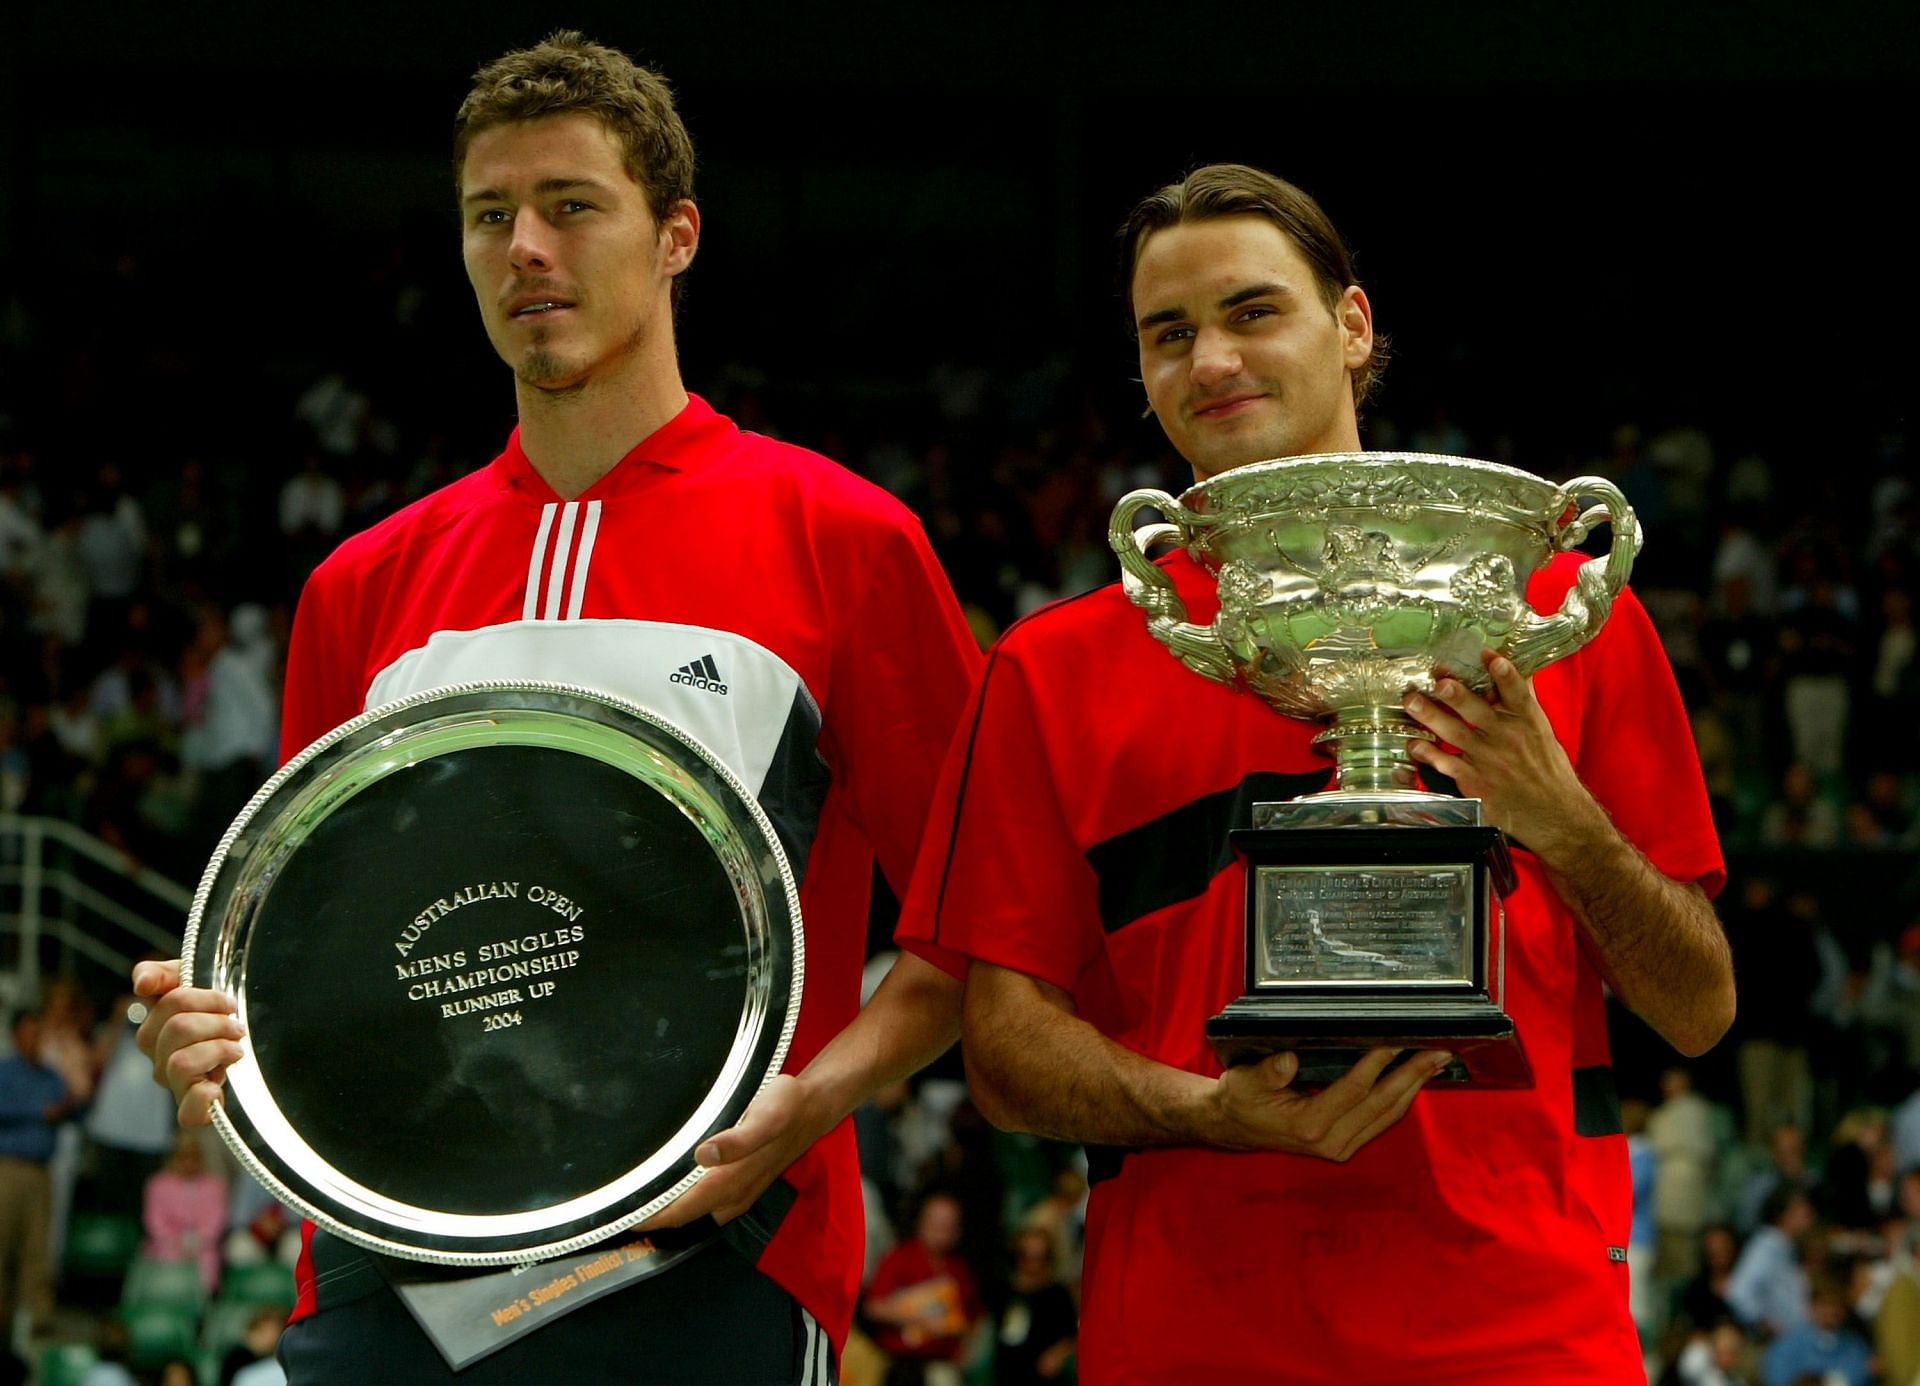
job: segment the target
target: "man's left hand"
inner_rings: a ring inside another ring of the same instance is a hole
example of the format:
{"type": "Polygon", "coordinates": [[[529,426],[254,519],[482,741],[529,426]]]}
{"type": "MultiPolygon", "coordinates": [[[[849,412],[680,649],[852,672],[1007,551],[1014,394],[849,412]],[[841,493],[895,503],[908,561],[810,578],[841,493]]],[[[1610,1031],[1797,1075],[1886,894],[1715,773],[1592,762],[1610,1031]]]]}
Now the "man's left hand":
{"type": "Polygon", "coordinates": [[[1605,816],[1581,782],[1534,693],[1532,682],[1506,658],[1488,650],[1481,655],[1495,686],[1483,696],[1450,676],[1436,680],[1436,699],[1410,693],[1404,703],[1409,714],[1456,750],[1425,742],[1414,742],[1409,753],[1415,760],[1453,778],[1464,797],[1481,799],[1486,821],[1518,838],[1541,857],[1553,857],[1565,838],[1596,826],[1591,819],[1605,816]]]}
{"type": "Polygon", "coordinates": [[[681,1226],[709,1213],[722,1225],[748,1211],[759,1197],[823,1132],[815,1131],[801,1083],[793,1075],[781,1074],[753,1099],[735,1126],[710,1137],[700,1145],[695,1155],[708,1172],[686,1193],[642,1225],[638,1230],[681,1226]]]}

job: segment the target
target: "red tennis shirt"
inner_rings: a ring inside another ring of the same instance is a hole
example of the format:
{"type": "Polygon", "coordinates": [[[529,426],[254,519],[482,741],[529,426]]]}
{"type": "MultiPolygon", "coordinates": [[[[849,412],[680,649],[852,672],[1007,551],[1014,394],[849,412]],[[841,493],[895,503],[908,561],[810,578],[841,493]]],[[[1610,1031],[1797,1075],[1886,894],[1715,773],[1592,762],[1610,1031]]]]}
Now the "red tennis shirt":
{"type": "MultiPolygon", "coordinates": [[[[1614,1383],[1644,1379],[1626,1295],[1631,1182],[1611,1081],[1601,980],[1578,940],[1579,927],[1530,852],[1515,850],[1520,886],[1506,903],[1506,1004],[1537,1076],[1531,1091],[1423,1091],[1405,1118],[1343,1165],[1287,1154],[1234,1154],[1196,1146],[1088,1152],[1095,1180],[1088,1213],[1080,1366],[1087,1383],[1558,1383],[1614,1383]]],[[[1206,1019],[1244,992],[1244,872],[1227,849],[1227,830],[1249,823],[1249,805],[1322,788],[1331,765],[1308,745],[1316,727],[1191,673],[1149,635],[1143,615],[1116,585],[1036,612],[998,644],[951,751],[900,938],[936,961],[974,958],[1034,976],[1071,993],[1080,1016],[1119,1043],[1166,1064],[1211,1076],[1221,1071],[1203,1035],[1206,1019]]],[[[1664,654],[1643,608],[1627,593],[1590,645],[1538,673],[1534,688],[1584,783],[1663,873],[1717,892],[1725,874],[1686,717],[1664,654]]],[[[1218,610],[1211,579],[1182,553],[1165,564],[1196,622],[1218,610]]],[[[1528,599],[1542,612],[1557,609],[1580,559],[1563,556],[1534,577],[1528,599]]]]}
{"type": "MultiPolygon", "coordinates": [[[[698,397],[576,500],[562,502],[529,464],[516,431],[497,460],[345,542],[310,577],[299,604],[288,661],[282,744],[283,758],[370,707],[433,688],[477,680],[541,679],[585,686],[635,701],[686,729],[732,768],[769,814],[800,878],[807,961],[801,1010],[785,1066],[796,1073],[857,1013],[874,858],[898,890],[908,883],[942,755],[979,662],[979,652],[918,522],[892,497],[821,456],[737,428],[698,397]]],[[[844,1122],[792,1165],[786,1176],[799,1195],[757,1262],[841,1342],[849,1326],[863,1260],[863,1212],[851,1126],[844,1122]]],[[[299,1318],[369,1287],[351,1250],[336,1242],[316,1275],[311,1224],[299,1268],[299,1318]]]]}

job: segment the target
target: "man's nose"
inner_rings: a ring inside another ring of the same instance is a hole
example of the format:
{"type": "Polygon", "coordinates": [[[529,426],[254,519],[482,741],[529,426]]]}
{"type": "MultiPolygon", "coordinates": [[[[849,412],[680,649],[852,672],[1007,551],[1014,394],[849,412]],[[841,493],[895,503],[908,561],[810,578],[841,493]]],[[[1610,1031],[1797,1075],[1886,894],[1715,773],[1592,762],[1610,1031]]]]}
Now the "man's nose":
{"type": "Polygon", "coordinates": [[[554,267],[554,253],[551,241],[552,229],[535,209],[524,207],[516,212],[510,254],[510,263],[515,272],[546,271],[554,267]]]}
{"type": "Polygon", "coordinates": [[[1203,328],[1197,333],[1190,359],[1190,373],[1195,385],[1211,386],[1240,373],[1242,362],[1237,343],[1229,332],[1203,328]]]}

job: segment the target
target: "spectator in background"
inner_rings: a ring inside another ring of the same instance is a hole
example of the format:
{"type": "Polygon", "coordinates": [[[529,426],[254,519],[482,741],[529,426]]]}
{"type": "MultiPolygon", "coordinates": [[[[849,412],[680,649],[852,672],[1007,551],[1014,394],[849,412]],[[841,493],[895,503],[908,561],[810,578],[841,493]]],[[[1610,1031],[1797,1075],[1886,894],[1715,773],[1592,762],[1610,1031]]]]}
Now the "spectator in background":
{"type": "Polygon", "coordinates": [[[1822,1217],[1835,1228],[1876,1237],[1885,1219],[1895,1211],[1894,1155],[1885,1112],[1869,1108],[1849,1112],[1834,1131],[1820,1188],[1822,1217]]]}
{"type": "Polygon", "coordinates": [[[16,813],[27,800],[32,786],[31,763],[28,753],[22,742],[19,710],[11,699],[0,695],[0,813],[16,813]]]}
{"type": "MultiPolygon", "coordinates": [[[[1890,587],[1880,598],[1880,628],[1875,641],[1870,685],[1875,726],[1909,725],[1920,706],[1920,639],[1916,635],[1911,592],[1901,587],[1890,587]]],[[[1895,745],[1884,747],[1887,754],[1897,757],[1900,768],[1912,768],[1914,754],[1895,745]]],[[[1876,743],[1876,755],[1882,749],[1876,743]]]]}
{"type": "Polygon", "coordinates": [[[1659,1159],[1646,1132],[1649,1114],[1646,1102],[1628,1097],[1620,1103],[1632,1184],[1633,1208],[1628,1250],[1630,1311],[1643,1343],[1651,1343],[1662,1327],[1662,1298],[1656,1287],[1655,1272],[1659,1241],[1656,1218],[1656,1187],[1659,1159]]]}
{"type": "Polygon", "coordinates": [[[1088,1182],[1081,1164],[1067,1164],[1056,1170],[1049,1193],[1020,1217],[1021,1230],[1038,1229],[1047,1233],[1054,1248],[1056,1273],[1063,1282],[1078,1287],[1081,1275],[1088,1182]]]}
{"type": "Polygon", "coordinates": [[[1858,654],[1857,623],[1839,607],[1836,583],[1821,573],[1809,582],[1805,604],[1783,616],[1778,631],[1783,697],[1794,757],[1820,777],[1842,770],[1851,704],[1850,676],[1858,654]]]}
{"type": "Polygon", "coordinates": [[[919,1364],[926,1369],[920,1378],[929,1386],[957,1386],[970,1335],[983,1313],[972,1269],[956,1254],[963,1236],[963,1212],[959,1199],[939,1191],[926,1196],[916,1216],[912,1238],[895,1247],[881,1263],[867,1289],[862,1308],[875,1327],[874,1342],[897,1363],[919,1364]]]}
{"type": "Polygon", "coordinates": [[[80,1102],[59,1073],[42,1060],[44,1024],[39,1010],[27,1009],[16,1015],[12,1028],[14,1053],[0,1062],[0,1343],[11,1341],[16,1309],[26,1309],[32,1327],[47,1325],[53,1306],[48,1234],[53,1198],[48,1165],[54,1154],[57,1129],[80,1102]]]}
{"type": "Polygon", "coordinates": [[[86,638],[91,597],[87,570],[80,553],[81,514],[71,510],[55,518],[33,562],[30,630],[66,649],[78,648],[86,638]]]}
{"type": "MultiPolygon", "coordinates": [[[[1920,921],[1904,927],[1893,941],[1875,942],[1869,964],[1868,975],[1857,1001],[1859,1020],[1868,1033],[1870,1048],[1881,1052],[1885,1063],[1905,1070],[1909,1084],[1920,1071],[1920,921]]],[[[1893,1116],[1896,1167],[1902,1170],[1920,1165],[1920,1093],[1903,1100],[1893,1116]]]]}
{"type": "Polygon", "coordinates": [[[294,417],[307,427],[314,442],[325,454],[339,458],[351,457],[359,450],[371,413],[371,401],[350,379],[345,371],[330,371],[314,381],[295,403],[294,417]]]}
{"type": "MultiPolygon", "coordinates": [[[[88,709],[99,724],[105,745],[144,738],[171,748],[181,721],[181,700],[179,686],[167,669],[149,656],[150,629],[127,630],[112,660],[94,679],[89,692],[88,709]]],[[[150,617],[142,610],[129,613],[129,627],[150,626],[150,617]]]]}
{"type": "Polygon", "coordinates": [[[1788,1118],[1776,1122],[1767,1136],[1768,1163],[1749,1176],[1739,1195],[1735,1213],[1735,1226],[1741,1233],[1749,1233],[1762,1223],[1762,1209],[1768,1200],[1778,1189],[1791,1188],[1810,1192],[1813,1186],[1812,1172],[1808,1164],[1805,1133],[1798,1123],[1788,1118]]]}
{"type": "Polygon", "coordinates": [[[0,584],[27,580],[42,542],[43,532],[38,513],[28,489],[26,468],[11,460],[0,462],[0,584]]]}
{"type": "Polygon", "coordinates": [[[51,1194],[48,1233],[50,1247],[64,1247],[67,1223],[80,1170],[83,1141],[78,1125],[69,1118],[91,1100],[97,1079],[91,1042],[98,1012],[89,993],[67,974],[48,979],[42,986],[40,1060],[59,1075],[73,1101],[67,1113],[57,1124],[54,1153],[47,1165],[51,1194]]]}
{"type": "Polygon", "coordinates": [[[340,533],[345,518],[346,498],[342,484],[325,470],[327,460],[319,450],[310,448],[304,453],[300,470],[283,484],[278,496],[278,522],[281,533],[296,544],[324,553],[340,533]]]}
{"type": "Polygon", "coordinates": [[[130,1336],[125,1325],[115,1318],[109,1317],[100,1322],[95,1341],[97,1359],[80,1379],[79,1386],[140,1386],[127,1364],[131,1349],[130,1336]]]}
{"type": "Polygon", "coordinates": [[[1734,1322],[1722,1322],[1705,1331],[1695,1334],[1677,1358],[1671,1374],[1662,1378],[1663,1386],[1670,1380],[1678,1386],[1752,1386],[1755,1381],[1753,1348],[1744,1331],[1734,1322]]]}
{"type": "Polygon", "coordinates": [[[236,1181],[230,1192],[229,1213],[222,1255],[227,1265],[254,1265],[276,1260],[289,1266],[296,1265],[301,1246],[301,1230],[299,1220],[267,1190],[253,1178],[243,1178],[236,1181]]]}
{"type": "Polygon", "coordinates": [[[127,489],[118,463],[108,462],[98,468],[95,487],[84,512],[77,535],[77,555],[84,570],[93,608],[88,621],[98,629],[114,629],[128,603],[134,599],[145,571],[147,527],[142,506],[127,489]]]}
{"type": "Polygon", "coordinates": [[[97,766],[104,755],[105,739],[99,719],[92,709],[90,691],[85,684],[76,680],[63,691],[58,692],[49,712],[50,729],[59,748],[74,761],[86,766],[97,766]]]}
{"type": "Polygon", "coordinates": [[[1815,1210],[1809,1197],[1798,1189],[1783,1188],[1770,1197],[1763,1211],[1763,1223],[1749,1239],[1736,1262],[1727,1285],[1726,1298],[1744,1325],[1754,1333],[1776,1337],[1806,1321],[1808,1313],[1808,1280],[1799,1245],[1815,1228],[1815,1210]]]}
{"type": "Polygon", "coordinates": [[[165,1166],[146,1182],[142,1218],[147,1239],[142,1254],[155,1261],[197,1263],[203,1283],[210,1295],[217,1289],[220,1272],[220,1250],[227,1219],[228,1193],[224,1181],[206,1169],[198,1135],[181,1130],[165,1166]]]}
{"type": "Polygon", "coordinates": [[[1681,1067],[1668,1068],[1661,1076],[1662,1103],[1647,1119],[1646,1137],[1657,1164],[1653,1200],[1659,1247],[1656,1272],[1664,1281],[1685,1281],[1697,1273],[1698,1236],[1709,1220],[1708,1205],[1717,1150],[1713,1105],[1694,1090],[1691,1072],[1681,1067]]]}
{"type": "MultiPolygon", "coordinates": [[[[1890,1128],[1896,1168],[1904,1176],[1920,1170],[1920,1087],[1916,1087],[1893,1111],[1890,1118],[1890,1128]]],[[[1920,954],[1920,926],[1913,926],[1902,935],[1903,946],[1910,944],[1910,953],[1920,954]]],[[[1920,1209],[1909,1215],[1920,1219],[1920,1209]]]]}
{"type": "Polygon", "coordinates": [[[1834,804],[1822,791],[1818,778],[1808,762],[1797,760],[1786,769],[1778,795],[1767,807],[1760,829],[1760,840],[1763,846],[1775,848],[1831,849],[1840,843],[1842,819],[1834,804]]]}
{"type": "Polygon", "coordinates": [[[1920,1264],[1916,1264],[1916,1251],[1920,1251],[1920,1169],[1908,1169],[1901,1177],[1899,1187],[1899,1217],[1886,1225],[1886,1262],[1871,1316],[1875,1344],[1885,1381],[1909,1385],[1920,1378],[1920,1264]]]}
{"type": "Polygon", "coordinates": [[[129,992],[116,999],[108,1020],[95,1036],[95,1056],[99,1076],[94,1099],[82,1128],[87,1139],[88,1201],[95,1210],[117,1213],[137,1214],[146,1182],[157,1171],[175,1142],[174,1106],[169,1095],[152,1081],[152,1062],[140,1053],[135,1042],[137,1022],[128,1011],[134,999],[129,992]]]}
{"type": "Polygon", "coordinates": [[[285,1386],[286,1375],[277,1358],[270,1355],[243,1369],[235,1376],[233,1386],[285,1386]]]}
{"type": "Polygon", "coordinates": [[[276,759],[279,712],[278,685],[279,660],[265,608],[249,602],[236,607],[226,621],[216,619],[221,636],[208,664],[205,696],[198,722],[183,739],[182,761],[202,773],[198,808],[205,838],[210,830],[215,838],[269,776],[276,759]]]}
{"type": "Polygon", "coordinates": [[[1739,1254],[1740,1244],[1732,1228],[1723,1223],[1715,1223],[1702,1230],[1699,1251],[1700,1271],[1683,1289],[1679,1302],[1680,1314],[1695,1332],[1706,1332],[1722,1321],[1738,1317],[1726,1298],[1732,1271],[1739,1254]]]}
{"type": "Polygon", "coordinates": [[[1774,622],[1754,607],[1752,578],[1735,574],[1720,587],[1696,637],[1704,673],[1718,695],[1737,743],[1749,752],[1752,765],[1766,770],[1766,700],[1773,668],[1775,631],[1774,622]]]}
{"type": "Polygon", "coordinates": [[[1731,606],[1730,596],[1735,583],[1743,586],[1744,606],[1761,619],[1770,620],[1776,612],[1778,596],[1778,562],[1774,551],[1756,532],[1747,513],[1736,509],[1724,523],[1712,566],[1712,591],[1715,606],[1724,611],[1731,606]]]}
{"type": "Polygon", "coordinates": [[[1728,932],[1742,999],[1733,1032],[1746,1144],[1757,1148],[1768,1144],[1776,1126],[1788,1122],[1806,1132],[1812,1117],[1811,1034],[1814,1023],[1810,1002],[1823,977],[1824,962],[1811,922],[1784,905],[1771,878],[1750,875],[1742,882],[1740,904],[1730,920],[1728,932]]]}
{"type": "Polygon", "coordinates": [[[1038,1227],[1018,1230],[1011,1242],[1012,1262],[1007,1303],[998,1315],[994,1365],[994,1386],[1034,1386],[1066,1379],[1077,1332],[1077,1310],[1071,1294],[1057,1277],[1052,1236],[1038,1227]]]}
{"type": "Polygon", "coordinates": [[[1850,1324],[1849,1304],[1842,1286],[1824,1275],[1810,1288],[1809,1317],[1785,1332],[1767,1349],[1763,1359],[1762,1379],[1766,1386],[1794,1386],[1809,1375],[1829,1386],[1838,1378],[1848,1386],[1870,1386],[1872,1349],[1867,1342],[1850,1324]]]}
{"type": "Polygon", "coordinates": [[[1861,797],[1848,807],[1845,817],[1846,839],[1851,846],[1865,850],[1886,850],[1911,849],[1916,845],[1914,816],[1901,776],[1892,770],[1881,768],[1868,773],[1861,797]]]}
{"type": "Polygon", "coordinates": [[[232,1386],[241,1374],[261,1362],[272,1360],[287,1318],[287,1309],[279,1306],[261,1306],[250,1318],[241,1341],[233,1346],[222,1361],[217,1386],[232,1386]]]}

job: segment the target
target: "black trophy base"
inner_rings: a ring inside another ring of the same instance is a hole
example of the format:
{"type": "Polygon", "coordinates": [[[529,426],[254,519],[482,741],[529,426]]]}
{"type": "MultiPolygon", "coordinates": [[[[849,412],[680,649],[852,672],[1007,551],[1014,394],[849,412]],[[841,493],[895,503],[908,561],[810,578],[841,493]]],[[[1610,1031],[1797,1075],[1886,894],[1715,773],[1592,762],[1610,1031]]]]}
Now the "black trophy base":
{"type": "Polygon", "coordinates": [[[1511,1019],[1490,1002],[1473,1000],[1383,1004],[1376,998],[1348,1001],[1329,998],[1271,998],[1255,995],[1243,997],[1209,1020],[1205,1032],[1221,1063],[1229,1067],[1252,1063],[1279,1052],[1294,1052],[1301,1063],[1293,1083],[1298,1086],[1323,1086],[1341,1077],[1370,1049],[1385,1047],[1404,1049],[1407,1057],[1422,1049],[1447,1050],[1455,1061],[1429,1081],[1433,1084],[1485,1089],[1532,1088],[1532,1071],[1511,1019]]]}

